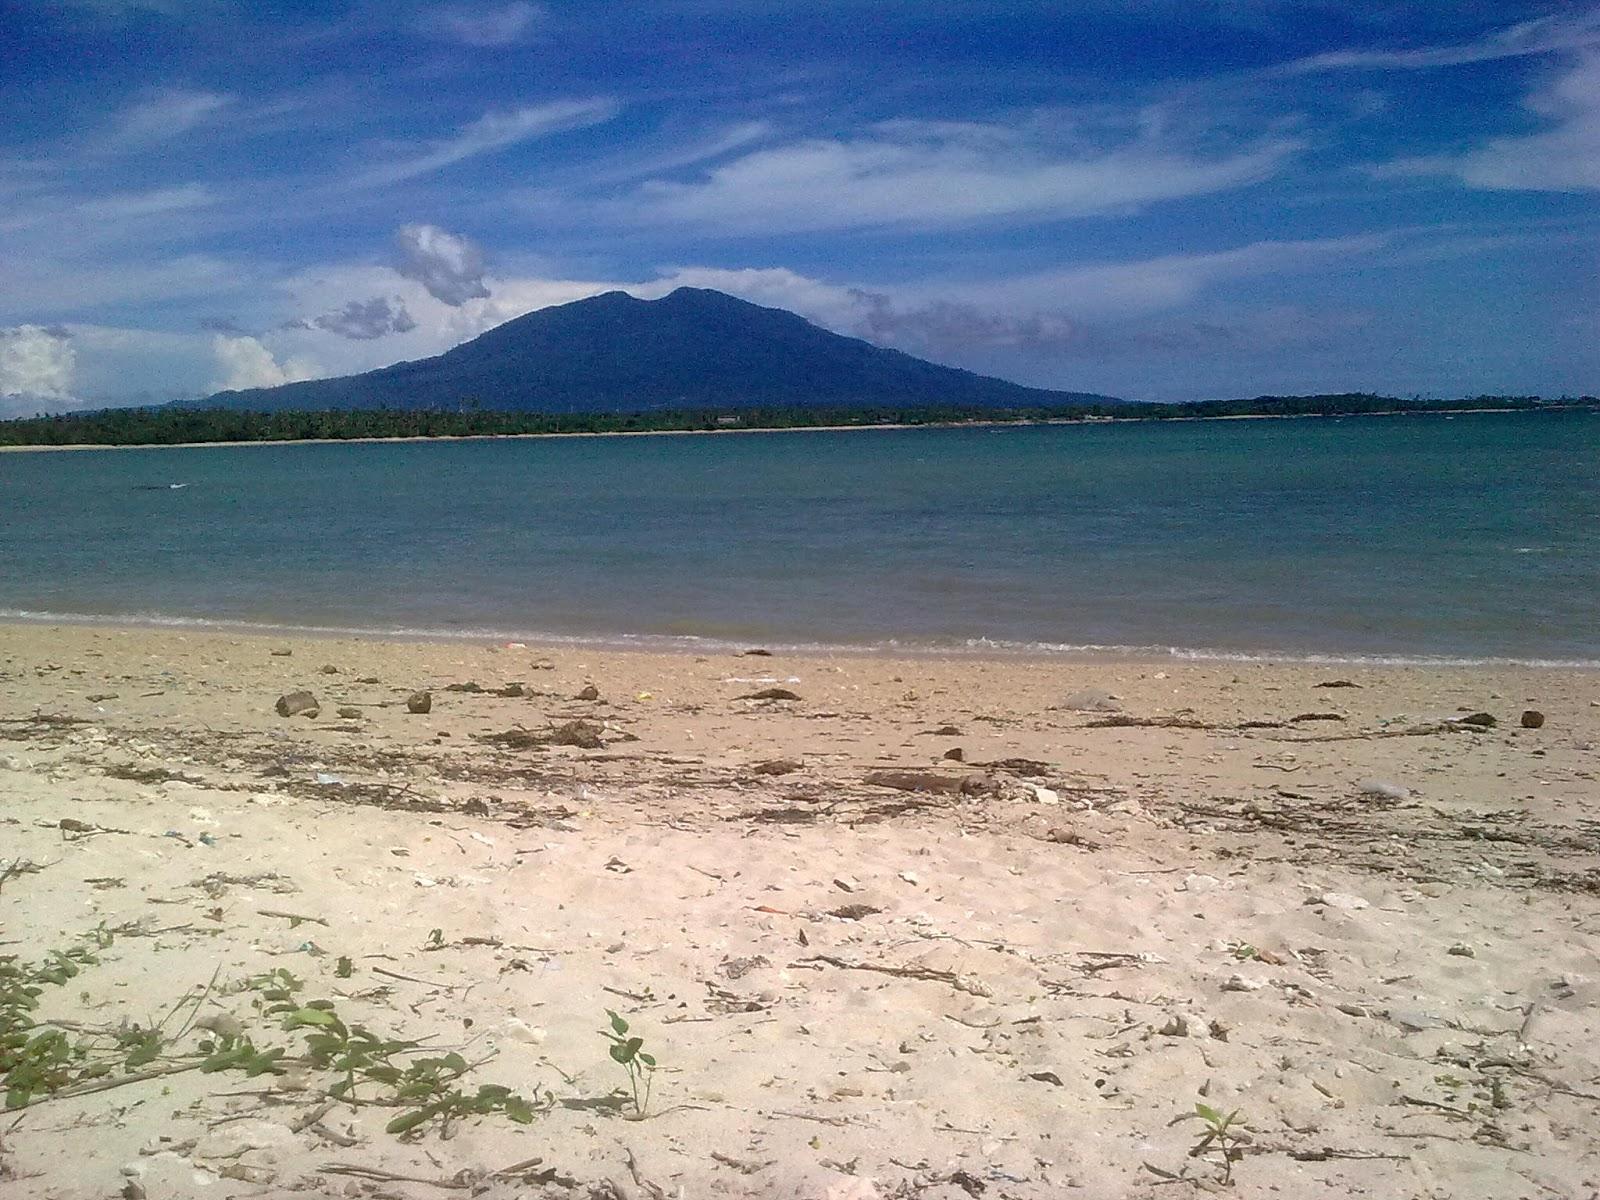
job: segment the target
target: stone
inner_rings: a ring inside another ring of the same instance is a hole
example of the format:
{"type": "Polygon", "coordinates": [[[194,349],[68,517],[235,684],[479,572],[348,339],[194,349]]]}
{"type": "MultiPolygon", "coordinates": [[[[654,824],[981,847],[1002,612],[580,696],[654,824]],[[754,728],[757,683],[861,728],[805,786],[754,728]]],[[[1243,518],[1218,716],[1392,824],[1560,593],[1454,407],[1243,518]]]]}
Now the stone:
{"type": "Polygon", "coordinates": [[[1121,705],[1113,694],[1102,689],[1090,688],[1071,693],[1062,703],[1062,707],[1072,711],[1087,712],[1113,713],[1121,711],[1121,705]]]}
{"type": "Polygon", "coordinates": [[[432,702],[431,693],[424,691],[418,691],[411,694],[406,702],[408,712],[415,714],[428,714],[431,710],[432,702]]]}
{"type": "Polygon", "coordinates": [[[592,684],[586,686],[576,695],[577,700],[590,702],[599,700],[600,694],[598,688],[592,684]]]}
{"type": "Polygon", "coordinates": [[[964,762],[964,750],[960,747],[953,747],[944,752],[943,757],[945,760],[957,762],[964,762]]]}
{"type": "Polygon", "coordinates": [[[275,708],[278,714],[283,717],[302,715],[310,719],[316,718],[320,713],[320,707],[312,692],[301,690],[280,696],[276,703],[275,708]]]}
{"type": "Polygon", "coordinates": [[[1358,911],[1369,907],[1369,902],[1361,897],[1339,892],[1327,892],[1307,898],[1304,904],[1325,906],[1343,911],[1358,911]]]}
{"type": "Polygon", "coordinates": [[[752,767],[752,772],[757,775],[774,776],[789,774],[802,769],[802,763],[797,760],[780,758],[759,762],[752,767]]]}
{"type": "Polygon", "coordinates": [[[550,744],[571,746],[583,749],[596,749],[604,747],[604,743],[600,736],[601,728],[590,722],[579,720],[574,720],[561,725],[552,732],[547,740],[550,744]]]}
{"type": "Polygon", "coordinates": [[[1457,723],[1483,728],[1491,728],[1497,725],[1497,720],[1493,715],[1486,712],[1475,712],[1455,719],[1457,723]]]}
{"type": "Polygon", "coordinates": [[[335,675],[339,673],[339,669],[334,664],[324,664],[320,669],[320,673],[327,675],[335,675]]]}
{"type": "Polygon", "coordinates": [[[1541,729],[1545,723],[1545,716],[1542,712],[1530,709],[1523,712],[1520,718],[1521,727],[1528,729],[1541,729]]]}
{"type": "Polygon", "coordinates": [[[337,712],[339,717],[347,719],[352,719],[361,717],[362,711],[359,707],[348,705],[338,707],[337,712]]]}

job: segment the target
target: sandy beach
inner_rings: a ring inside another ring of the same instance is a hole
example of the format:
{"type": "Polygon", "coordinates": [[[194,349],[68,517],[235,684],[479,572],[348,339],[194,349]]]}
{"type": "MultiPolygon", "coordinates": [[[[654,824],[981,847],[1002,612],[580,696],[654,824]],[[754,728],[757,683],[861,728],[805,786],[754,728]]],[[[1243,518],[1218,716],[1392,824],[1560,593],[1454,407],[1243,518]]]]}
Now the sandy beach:
{"type": "Polygon", "coordinates": [[[29,968],[65,961],[27,1016],[71,1045],[58,1074],[0,1114],[0,1194],[33,1197],[791,1197],[806,1200],[1187,1196],[1593,1197],[1600,1188],[1600,674],[1560,670],[617,652],[570,646],[433,644],[13,624],[0,627],[0,953],[29,968]],[[385,1047],[347,1070],[319,1062],[310,1037],[362,1025],[385,1047]],[[656,1063],[647,1103],[609,1052],[610,1009],[656,1063]],[[1197,1103],[1237,1117],[1235,1158],[1205,1140],[1197,1103]],[[280,716],[275,703],[306,689],[318,714],[280,716]],[[424,1108],[453,1092],[494,1111],[424,1108]]]}

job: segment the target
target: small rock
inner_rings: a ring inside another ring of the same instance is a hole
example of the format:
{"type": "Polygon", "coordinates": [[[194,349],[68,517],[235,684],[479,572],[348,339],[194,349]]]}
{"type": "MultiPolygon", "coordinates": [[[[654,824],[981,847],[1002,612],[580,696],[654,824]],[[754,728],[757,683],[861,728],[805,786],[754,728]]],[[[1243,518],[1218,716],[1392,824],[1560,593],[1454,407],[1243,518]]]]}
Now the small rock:
{"type": "Polygon", "coordinates": [[[320,713],[320,707],[313,694],[308,691],[302,690],[282,695],[276,702],[275,709],[280,716],[289,717],[301,714],[314,720],[320,713]]]}
{"type": "Polygon", "coordinates": [[[415,714],[426,714],[430,712],[432,704],[431,693],[424,691],[418,691],[411,694],[406,701],[408,712],[415,714]]]}
{"type": "Polygon", "coordinates": [[[1117,712],[1121,710],[1121,705],[1113,694],[1102,689],[1090,688],[1071,693],[1062,703],[1062,707],[1071,710],[1083,712],[1117,712]]]}
{"type": "Polygon", "coordinates": [[[335,675],[339,673],[339,669],[334,664],[324,664],[320,669],[320,673],[327,675],[335,675]]]}
{"type": "Polygon", "coordinates": [[[1189,1026],[1186,1018],[1180,1014],[1173,1014],[1168,1017],[1166,1021],[1157,1032],[1162,1036],[1174,1038],[1183,1038],[1189,1036],[1189,1026]]]}
{"type": "Polygon", "coordinates": [[[1320,905],[1338,909],[1344,911],[1358,911],[1369,907],[1369,902],[1362,898],[1349,894],[1337,892],[1329,892],[1309,897],[1304,903],[1308,905],[1320,905]]]}
{"type": "Polygon", "coordinates": [[[738,700],[763,701],[798,701],[802,698],[790,689],[778,687],[770,687],[737,697],[738,700]]]}
{"type": "Polygon", "coordinates": [[[943,757],[947,761],[963,762],[965,761],[963,748],[959,747],[953,747],[944,752],[943,757]]]}
{"type": "Polygon", "coordinates": [[[1468,715],[1456,718],[1456,723],[1469,725],[1481,728],[1491,728],[1497,725],[1497,720],[1493,715],[1486,712],[1475,712],[1468,715]]]}
{"type": "Polygon", "coordinates": [[[1545,722],[1545,716],[1541,711],[1529,709],[1522,712],[1520,719],[1521,728],[1536,729],[1542,728],[1545,722]]]}
{"type": "Polygon", "coordinates": [[[1252,992],[1261,990],[1266,987],[1266,981],[1262,980],[1251,979],[1235,973],[1222,985],[1222,990],[1232,992],[1252,992]]]}
{"type": "Polygon", "coordinates": [[[1359,783],[1359,791],[1361,795],[1394,801],[1402,801],[1408,799],[1411,794],[1410,790],[1399,785],[1385,780],[1377,779],[1369,779],[1359,783]]]}
{"type": "Polygon", "coordinates": [[[743,656],[764,657],[772,657],[772,652],[763,648],[750,648],[742,652],[743,656]]]}
{"type": "Polygon", "coordinates": [[[597,701],[600,696],[598,688],[592,684],[586,686],[577,694],[576,699],[587,702],[597,701]]]}
{"type": "Polygon", "coordinates": [[[1469,945],[1462,943],[1456,943],[1449,947],[1447,953],[1450,955],[1471,958],[1475,958],[1475,950],[1469,945]]]}
{"type": "Polygon", "coordinates": [[[1200,874],[1189,874],[1184,881],[1184,890],[1189,892],[1202,893],[1211,891],[1218,887],[1220,882],[1215,876],[1200,874]]]}
{"type": "Polygon", "coordinates": [[[288,657],[292,655],[292,649],[282,648],[276,649],[270,651],[270,655],[274,657],[288,657]]]}
{"type": "Polygon", "coordinates": [[[346,705],[338,707],[337,712],[339,717],[347,719],[359,718],[362,714],[362,710],[355,706],[346,705]]]}
{"type": "Polygon", "coordinates": [[[797,760],[780,758],[759,762],[752,767],[753,773],[757,775],[771,776],[784,775],[800,770],[803,764],[797,760]]]}
{"type": "Polygon", "coordinates": [[[554,730],[548,739],[551,744],[572,746],[583,749],[597,749],[603,747],[604,743],[600,737],[601,728],[592,723],[581,720],[575,720],[566,723],[554,730]]]}
{"type": "Polygon", "coordinates": [[[542,1044],[546,1039],[547,1031],[540,1027],[532,1026],[517,1018],[509,1018],[505,1023],[504,1027],[506,1036],[517,1041],[534,1045],[542,1044]]]}
{"type": "Polygon", "coordinates": [[[378,684],[381,680],[375,676],[365,676],[357,678],[356,682],[362,684],[378,684]]]}

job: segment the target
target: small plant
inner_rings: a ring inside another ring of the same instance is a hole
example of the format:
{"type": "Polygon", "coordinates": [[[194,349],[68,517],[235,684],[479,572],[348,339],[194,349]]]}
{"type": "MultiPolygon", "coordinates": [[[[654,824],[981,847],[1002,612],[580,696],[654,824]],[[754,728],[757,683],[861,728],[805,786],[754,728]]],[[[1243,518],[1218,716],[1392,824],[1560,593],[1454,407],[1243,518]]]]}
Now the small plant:
{"type": "Polygon", "coordinates": [[[629,1036],[630,1024],[613,1010],[607,1009],[610,1029],[599,1031],[610,1041],[609,1053],[611,1058],[627,1071],[632,1096],[635,1118],[642,1118],[648,1109],[654,1072],[657,1065],[655,1057],[643,1050],[643,1039],[637,1036],[629,1036]]]}
{"type": "Polygon", "coordinates": [[[1226,1113],[1203,1103],[1196,1103],[1194,1116],[1201,1120],[1205,1126],[1189,1153],[1191,1157],[1199,1157],[1213,1151],[1220,1155],[1219,1165],[1222,1171],[1222,1183],[1230,1184],[1233,1164],[1244,1156],[1240,1147],[1246,1139],[1242,1131],[1247,1127],[1238,1110],[1226,1113]]]}

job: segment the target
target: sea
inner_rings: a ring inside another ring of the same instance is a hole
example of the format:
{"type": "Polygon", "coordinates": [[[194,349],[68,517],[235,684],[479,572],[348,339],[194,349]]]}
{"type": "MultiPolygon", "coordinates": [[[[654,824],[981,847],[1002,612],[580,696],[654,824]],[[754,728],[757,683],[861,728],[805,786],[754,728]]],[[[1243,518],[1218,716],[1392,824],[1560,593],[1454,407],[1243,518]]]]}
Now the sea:
{"type": "Polygon", "coordinates": [[[757,647],[1049,656],[1107,654],[1280,661],[1501,662],[1600,666],[1600,414],[1565,412],[1065,424],[1059,425],[126,449],[0,454],[0,618],[233,627],[715,649],[757,647]]]}

